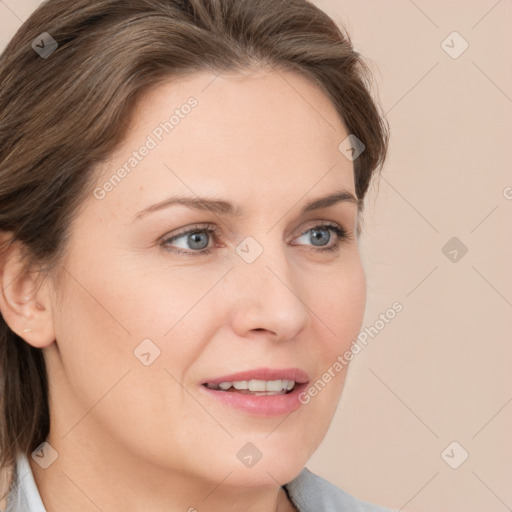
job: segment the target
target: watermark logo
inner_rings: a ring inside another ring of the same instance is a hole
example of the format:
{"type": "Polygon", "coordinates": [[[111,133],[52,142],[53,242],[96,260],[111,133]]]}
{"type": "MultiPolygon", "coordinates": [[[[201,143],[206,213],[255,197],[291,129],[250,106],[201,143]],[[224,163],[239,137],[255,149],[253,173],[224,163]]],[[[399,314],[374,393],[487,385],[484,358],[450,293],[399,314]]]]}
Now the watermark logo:
{"type": "Polygon", "coordinates": [[[364,151],[365,147],[364,143],[356,136],[354,134],[350,134],[341,142],[338,149],[348,160],[353,161],[357,159],[364,151]]]}
{"type": "Polygon", "coordinates": [[[255,261],[262,253],[263,249],[259,243],[251,236],[244,239],[236,248],[237,254],[249,264],[255,261]]]}
{"type": "Polygon", "coordinates": [[[41,57],[45,59],[49,57],[58,47],[58,43],[53,39],[49,33],[43,31],[38,37],[34,39],[31,46],[41,57]]]}
{"type": "Polygon", "coordinates": [[[453,59],[457,59],[466,51],[469,46],[468,42],[463,38],[461,34],[456,31],[452,31],[441,43],[441,48],[453,59]]]}
{"type": "Polygon", "coordinates": [[[468,247],[458,238],[454,236],[443,246],[441,250],[446,257],[455,264],[468,252],[468,247]]]}
{"type": "Polygon", "coordinates": [[[262,453],[253,443],[247,442],[237,453],[237,457],[246,467],[251,468],[262,458],[262,453]]]}
{"type": "Polygon", "coordinates": [[[147,136],[145,141],[132,155],[126,162],[111,175],[111,177],[100,186],[94,189],[93,196],[99,200],[103,200],[109,192],[115,189],[127,175],[129,175],[132,171],[163,140],[165,135],[170,133],[194,110],[198,105],[198,100],[191,96],[185,103],[175,110],[168,120],[162,122],[152,130],[151,134],[147,136]]]}
{"type": "Polygon", "coordinates": [[[38,446],[31,454],[32,459],[41,467],[46,470],[51,464],[53,464],[58,457],[58,453],[49,443],[45,441],[38,446]]]}
{"type": "Polygon", "coordinates": [[[135,348],[133,352],[135,356],[143,365],[148,366],[152,364],[160,355],[161,352],[158,346],[150,339],[146,338],[135,348]]]}
{"type": "Polygon", "coordinates": [[[301,392],[298,397],[299,401],[305,406],[324,389],[330,381],[348,366],[350,361],[368,345],[368,336],[373,338],[379,334],[390,321],[394,319],[398,313],[402,311],[403,305],[398,301],[393,303],[391,307],[387,309],[385,313],[381,313],[378,320],[375,321],[373,325],[362,330],[358,335],[355,340],[353,340],[349,350],[338,356],[336,360],[314,383],[310,384],[306,390],[301,392]]]}
{"type": "Polygon", "coordinates": [[[468,458],[469,454],[461,444],[456,441],[452,441],[441,453],[441,457],[452,469],[456,469],[460,467],[468,458]]]}

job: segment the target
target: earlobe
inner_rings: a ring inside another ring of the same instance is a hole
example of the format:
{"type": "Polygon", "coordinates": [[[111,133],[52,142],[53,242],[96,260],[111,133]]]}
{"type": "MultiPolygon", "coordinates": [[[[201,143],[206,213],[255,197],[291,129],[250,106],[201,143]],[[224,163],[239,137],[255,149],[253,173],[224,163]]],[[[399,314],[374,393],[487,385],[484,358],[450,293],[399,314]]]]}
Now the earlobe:
{"type": "Polygon", "coordinates": [[[16,242],[0,255],[0,311],[9,328],[28,343],[37,348],[43,348],[50,345],[55,340],[50,296],[47,282],[40,282],[41,274],[36,271],[29,271],[24,264],[22,257],[22,244],[16,242]]]}

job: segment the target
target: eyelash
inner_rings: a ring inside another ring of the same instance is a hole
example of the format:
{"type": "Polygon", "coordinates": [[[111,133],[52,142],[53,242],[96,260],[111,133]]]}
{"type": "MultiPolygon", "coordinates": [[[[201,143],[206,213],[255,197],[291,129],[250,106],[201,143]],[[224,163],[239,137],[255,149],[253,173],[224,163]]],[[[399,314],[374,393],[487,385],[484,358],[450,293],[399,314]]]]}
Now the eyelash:
{"type": "MultiPolygon", "coordinates": [[[[211,235],[218,236],[219,232],[219,227],[202,226],[198,225],[187,231],[178,234],[168,238],[164,238],[161,242],[161,244],[167,251],[178,254],[197,255],[204,255],[212,253],[212,248],[197,251],[177,249],[169,247],[167,244],[175,240],[190,234],[203,233],[207,233],[211,235]]],[[[342,242],[347,240],[349,237],[345,229],[336,224],[324,223],[309,228],[298,236],[302,236],[311,231],[316,230],[327,229],[334,232],[337,236],[337,240],[335,244],[328,247],[318,248],[312,247],[312,250],[316,252],[333,252],[339,249],[342,242]]]]}

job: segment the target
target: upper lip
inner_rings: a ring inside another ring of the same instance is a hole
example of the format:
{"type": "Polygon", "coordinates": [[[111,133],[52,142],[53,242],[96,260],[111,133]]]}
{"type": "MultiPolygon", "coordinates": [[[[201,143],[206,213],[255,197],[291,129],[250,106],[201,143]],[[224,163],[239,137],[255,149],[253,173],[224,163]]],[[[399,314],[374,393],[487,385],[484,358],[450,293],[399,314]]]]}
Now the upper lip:
{"type": "Polygon", "coordinates": [[[283,379],[292,380],[299,384],[310,382],[307,373],[298,368],[284,368],[280,369],[266,368],[257,368],[254,369],[207,379],[204,383],[213,384],[217,385],[223,382],[246,381],[254,379],[268,381],[283,379]]]}

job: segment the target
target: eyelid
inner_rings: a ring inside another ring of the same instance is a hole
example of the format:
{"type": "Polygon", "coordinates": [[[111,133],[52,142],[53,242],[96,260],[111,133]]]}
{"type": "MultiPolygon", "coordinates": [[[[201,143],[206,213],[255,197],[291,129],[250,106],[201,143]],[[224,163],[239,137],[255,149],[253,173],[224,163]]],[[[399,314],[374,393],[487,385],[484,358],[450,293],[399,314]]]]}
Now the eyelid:
{"type": "Polygon", "coordinates": [[[338,223],[338,222],[323,220],[311,220],[313,221],[308,221],[306,224],[307,227],[301,229],[299,236],[304,234],[310,230],[316,227],[339,227],[345,230],[344,226],[338,223]]]}
{"type": "MultiPolygon", "coordinates": [[[[158,243],[165,245],[165,244],[183,236],[197,232],[208,232],[217,236],[221,230],[218,226],[211,224],[196,224],[194,225],[188,226],[174,234],[167,233],[158,239],[158,243]]],[[[192,251],[196,253],[199,253],[199,251],[192,251]]]]}
{"type": "Polygon", "coordinates": [[[214,232],[219,232],[220,228],[213,224],[204,223],[206,224],[194,224],[183,228],[176,233],[171,235],[170,237],[170,233],[167,233],[160,238],[162,240],[170,240],[179,237],[183,235],[188,234],[195,232],[209,231],[214,232]]]}

